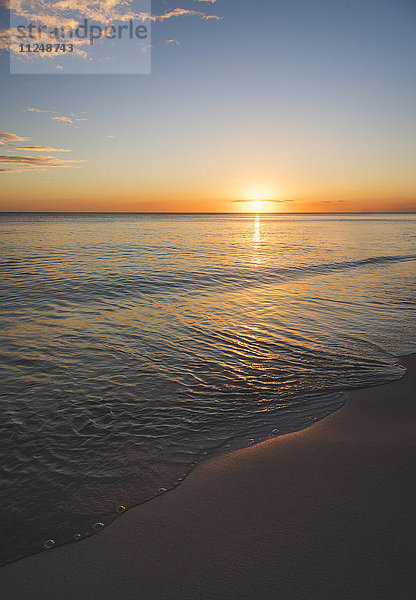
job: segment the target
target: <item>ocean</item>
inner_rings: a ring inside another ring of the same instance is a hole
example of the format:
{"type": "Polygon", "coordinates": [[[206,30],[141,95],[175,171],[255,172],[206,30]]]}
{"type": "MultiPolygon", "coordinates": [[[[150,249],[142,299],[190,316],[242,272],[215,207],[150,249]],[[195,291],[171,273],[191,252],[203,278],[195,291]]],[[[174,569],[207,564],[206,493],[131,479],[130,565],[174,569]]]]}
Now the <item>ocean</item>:
{"type": "Polygon", "coordinates": [[[415,320],[416,214],[305,215],[277,214],[5,214],[0,215],[1,273],[1,315],[0,490],[2,512],[0,564],[93,534],[127,509],[174,488],[201,461],[213,455],[307,427],[344,405],[347,390],[389,382],[404,375],[397,357],[416,350],[415,320]]]}

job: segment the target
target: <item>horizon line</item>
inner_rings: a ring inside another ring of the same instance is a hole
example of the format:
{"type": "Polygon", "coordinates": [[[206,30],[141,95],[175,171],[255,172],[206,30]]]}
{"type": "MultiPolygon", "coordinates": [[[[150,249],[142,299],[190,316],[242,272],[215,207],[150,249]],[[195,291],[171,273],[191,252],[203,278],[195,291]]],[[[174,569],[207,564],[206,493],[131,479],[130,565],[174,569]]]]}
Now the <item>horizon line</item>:
{"type": "Polygon", "coordinates": [[[406,211],[328,211],[298,211],[272,212],[266,211],[262,212],[250,211],[252,212],[204,211],[31,211],[11,210],[7,211],[0,210],[0,214],[167,214],[174,215],[185,214],[216,215],[220,214],[229,215],[253,215],[257,216],[266,215],[295,215],[318,214],[332,215],[349,214],[416,214],[416,210],[406,211]]]}

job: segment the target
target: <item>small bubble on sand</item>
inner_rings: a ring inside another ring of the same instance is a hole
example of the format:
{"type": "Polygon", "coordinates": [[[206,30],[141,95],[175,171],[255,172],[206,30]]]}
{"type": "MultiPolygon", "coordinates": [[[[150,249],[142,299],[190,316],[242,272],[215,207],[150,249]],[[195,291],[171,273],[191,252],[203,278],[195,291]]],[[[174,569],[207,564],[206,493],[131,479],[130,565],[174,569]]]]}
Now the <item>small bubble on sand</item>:
{"type": "Polygon", "coordinates": [[[121,505],[117,507],[116,510],[117,513],[121,513],[125,511],[126,509],[127,508],[123,505],[121,505]]]}
{"type": "Polygon", "coordinates": [[[100,522],[98,522],[94,524],[93,527],[94,530],[97,531],[103,528],[104,527],[104,523],[100,522]]]}
{"type": "Polygon", "coordinates": [[[166,492],[166,488],[162,487],[160,488],[159,488],[157,493],[160,494],[162,494],[166,492]]]}
{"type": "Polygon", "coordinates": [[[78,533],[73,536],[73,540],[77,541],[81,539],[82,537],[83,536],[79,533],[78,533]]]}
{"type": "Polygon", "coordinates": [[[43,546],[44,546],[45,549],[49,549],[55,546],[55,541],[51,539],[45,542],[43,546]]]}

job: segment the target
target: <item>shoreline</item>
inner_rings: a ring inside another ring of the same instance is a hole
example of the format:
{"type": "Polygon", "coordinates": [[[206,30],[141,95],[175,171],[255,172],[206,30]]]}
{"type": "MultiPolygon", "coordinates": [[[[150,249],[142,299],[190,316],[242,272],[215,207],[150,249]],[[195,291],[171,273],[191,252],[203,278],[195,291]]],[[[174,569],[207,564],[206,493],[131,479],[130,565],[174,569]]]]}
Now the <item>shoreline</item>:
{"type": "Polygon", "coordinates": [[[390,383],[348,392],[347,404],[310,427],[203,461],[181,484],[170,492],[132,509],[92,538],[20,559],[0,568],[0,586],[6,598],[19,600],[43,598],[52,592],[64,600],[85,599],[97,596],[105,600],[156,599],[210,599],[281,597],[285,600],[311,599],[316,600],[384,598],[397,600],[411,597],[412,567],[407,561],[410,551],[415,495],[411,490],[415,454],[414,439],[416,408],[412,395],[416,382],[416,354],[397,359],[409,369],[404,377],[390,383]]]}

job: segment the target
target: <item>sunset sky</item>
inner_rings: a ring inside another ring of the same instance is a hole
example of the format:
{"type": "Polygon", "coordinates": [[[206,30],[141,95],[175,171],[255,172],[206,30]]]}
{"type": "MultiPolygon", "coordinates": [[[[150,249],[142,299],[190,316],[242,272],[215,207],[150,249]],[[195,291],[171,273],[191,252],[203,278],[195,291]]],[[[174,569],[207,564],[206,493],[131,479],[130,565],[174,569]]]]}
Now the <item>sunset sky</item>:
{"type": "MultiPolygon", "coordinates": [[[[119,211],[224,212],[268,211],[285,212],[416,211],[415,141],[416,137],[416,3],[412,0],[153,0],[151,14],[166,17],[153,20],[151,46],[152,72],[147,75],[66,75],[61,67],[49,75],[9,75],[9,57],[4,52],[0,60],[1,114],[0,129],[0,211],[119,211]]],[[[3,27],[8,27],[6,9],[1,12],[3,27]]]]}

